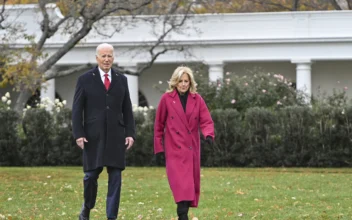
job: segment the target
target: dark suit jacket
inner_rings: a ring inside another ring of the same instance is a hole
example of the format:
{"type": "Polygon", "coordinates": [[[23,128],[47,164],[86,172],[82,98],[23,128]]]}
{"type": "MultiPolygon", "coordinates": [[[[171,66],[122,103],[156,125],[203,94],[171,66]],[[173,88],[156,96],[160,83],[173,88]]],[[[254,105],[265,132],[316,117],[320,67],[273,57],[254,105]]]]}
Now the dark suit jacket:
{"type": "Polygon", "coordinates": [[[135,138],[135,125],[127,82],[127,78],[115,70],[111,69],[111,85],[107,92],[102,81],[98,68],[97,67],[90,70],[79,77],[77,82],[72,109],[73,136],[76,139],[84,136],[88,141],[85,145],[83,152],[83,164],[84,171],[95,169],[98,167],[108,166],[125,169],[125,151],[126,147],[125,142],[125,137],[131,137],[135,138]]]}

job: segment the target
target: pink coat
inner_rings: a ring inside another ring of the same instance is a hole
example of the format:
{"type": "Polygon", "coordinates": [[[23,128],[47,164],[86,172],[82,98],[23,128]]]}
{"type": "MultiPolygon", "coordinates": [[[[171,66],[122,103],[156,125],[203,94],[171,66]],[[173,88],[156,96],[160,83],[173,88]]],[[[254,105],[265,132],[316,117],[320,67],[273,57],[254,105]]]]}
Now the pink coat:
{"type": "Polygon", "coordinates": [[[166,171],[171,189],[176,203],[180,201],[191,201],[191,207],[197,207],[200,194],[200,130],[205,137],[210,136],[214,139],[214,124],[208,109],[202,97],[198,94],[189,93],[186,106],[186,112],[184,112],[181,102],[176,90],[172,92],[163,94],[157,109],[154,130],[154,154],[165,151],[166,165],[166,171]]]}

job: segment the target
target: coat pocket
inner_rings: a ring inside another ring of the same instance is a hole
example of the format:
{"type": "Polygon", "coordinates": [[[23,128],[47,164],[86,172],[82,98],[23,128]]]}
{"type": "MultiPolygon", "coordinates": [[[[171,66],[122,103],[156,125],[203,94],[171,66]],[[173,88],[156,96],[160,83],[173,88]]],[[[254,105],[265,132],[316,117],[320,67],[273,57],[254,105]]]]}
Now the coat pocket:
{"type": "Polygon", "coordinates": [[[123,120],[121,118],[119,121],[119,125],[123,127],[126,127],[123,120]]]}
{"type": "Polygon", "coordinates": [[[99,137],[99,133],[98,124],[96,118],[92,118],[92,119],[86,121],[85,124],[85,129],[86,137],[88,141],[91,140],[97,140],[99,137]]]}

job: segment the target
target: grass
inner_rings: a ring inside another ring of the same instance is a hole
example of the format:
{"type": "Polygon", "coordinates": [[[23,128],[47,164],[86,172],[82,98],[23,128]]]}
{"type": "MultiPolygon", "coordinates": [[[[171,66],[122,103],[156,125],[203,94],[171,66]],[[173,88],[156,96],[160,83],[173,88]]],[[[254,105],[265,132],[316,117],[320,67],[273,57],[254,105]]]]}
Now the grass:
{"type": "MultiPolygon", "coordinates": [[[[352,169],[314,169],[254,168],[202,168],[202,175],[201,195],[199,208],[190,210],[190,217],[196,217],[200,220],[231,219],[352,219],[352,169]]],[[[61,219],[77,219],[82,202],[82,181],[83,175],[81,167],[54,167],[16,168],[0,167],[0,219],[44,219],[48,220],[61,219]]],[[[119,219],[133,220],[137,219],[166,220],[177,219],[174,203],[165,174],[165,168],[144,168],[128,167],[123,173],[123,183],[119,219]]],[[[91,219],[105,219],[105,198],[107,187],[107,176],[105,168],[99,179],[98,196],[96,206],[91,213],[91,219]]]]}

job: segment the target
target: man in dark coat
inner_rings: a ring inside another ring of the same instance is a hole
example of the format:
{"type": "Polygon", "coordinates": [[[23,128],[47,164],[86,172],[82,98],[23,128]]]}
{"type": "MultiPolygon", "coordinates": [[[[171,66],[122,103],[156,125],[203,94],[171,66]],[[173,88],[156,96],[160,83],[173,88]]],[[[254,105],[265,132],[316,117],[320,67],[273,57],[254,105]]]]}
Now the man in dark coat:
{"type": "Polygon", "coordinates": [[[129,91],[126,77],[115,70],[111,68],[114,60],[114,49],[111,45],[103,43],[99,45],[96,50],[96,58],[98,66],[90,70],[78,78],[74,98],[72,110],[73,134],[77,144],[83,151],[84,189],[84,203],[79,218],[81,220],[88,220],[90,211],[95,205],[98,184],[97,180],[105,165],[106,165],[109,179],[108,186],[108,192],[106,202],[106,213],[108,219],[117,219],[120,198],[121,180],[121,173],[125,168],[125,151],[129,149],[133,144],[135,136],[135,127],[129,91]]]}

